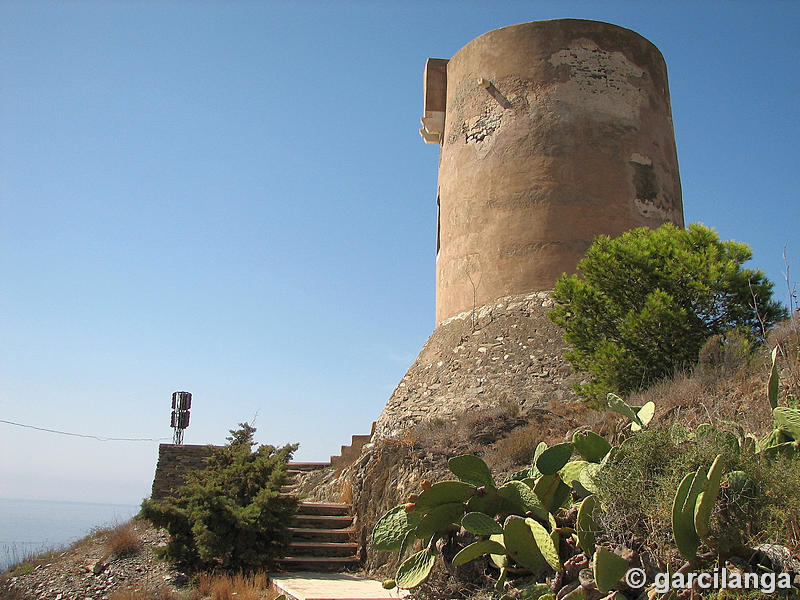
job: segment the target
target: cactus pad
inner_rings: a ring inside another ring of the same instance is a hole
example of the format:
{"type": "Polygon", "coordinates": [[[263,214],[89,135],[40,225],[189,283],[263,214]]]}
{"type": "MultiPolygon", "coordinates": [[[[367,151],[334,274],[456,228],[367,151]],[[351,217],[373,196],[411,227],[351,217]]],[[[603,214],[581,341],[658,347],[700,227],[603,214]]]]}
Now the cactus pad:
{"type": "Polygon", "coordinates": [[[711,514],[719,492],[721,479],[723,472],[722,455],[717,455],[707,474],[707,485],[704,491],[699,494],[694,514],[694,519],[695,529],[697,533],[701,538],[705,538],[708,533],[711,514]]]}
{"type": "Polygon", "coordinates": [[[407,533],[415,528],[421,518],[415,513],[407,513],[402,505],[390,510],[379,519],[374,528],[372,534],[372,546],[374,550],[390,551],[399,549],[407,533]]]}
{"type": "Polygon", "coordinates": [[[570,487],[565,484],[561,479],[557,473],[552,475],[544,475],[535,483],[534,492],[538,499],[548,512],[556,512],[557,509],[566,504],[570,497],[570,487]]]}
{"type": "Polygon", "coordinates": [[[559,476],[565,484],[571,485],[573,481],[579,480],[580,474],[588,464],[588,462],[584,460],[580,460],[576,461],[569,461],[558,473],[559,476]]]}
{"type": "Polygon", "coordinates": [[[611,446],[603,437],[592,431],[586,431],[584,432],[576,432],[573,436],[572,440],[575,448],[584,460],[599,463],[610,450],[611,446]]]}
{"type": "Polygon", "coordinates": [[[631,422],[631,431],[635,432],[641,430],[643,427],[647,426],[652,419],[655,413],[655,404],[651,401],[649,401],[636,411],[638,421],[631,422]],[[641,422],[641,425],[638,423],[641,422]]]}
{"type": "Polygon", "coordinates": [[[459,566],[471,561],[481,556],[488,554],[493,554],[500,555],[505,554],[505,549],[503,545],[496,541],[488,540],[480,540],[469,545],[464,548],[455,555],[452,562],[453,566],[459,566]]]}
{"type": "Polygon", "coordinates": [[[580,548],[590,557],[595,553],[595,543],[596,535],[599,530],[599,526],[593,516],[598,504],[596,497],[592,495],[584,499],[579,508],[576,520],[576,532],[580,548]]]}
{"type": "Polygon", "coordinates": [[[503,547],[503,553],[493,554],[495,553],[490,554],[490,558],[493,563],[497,568],[501,569],[505,569],[508,565],[508,558],[505,551],[505,546],[503,545],[504,537],[502,534],[496,534],[490,536],[489,540],[496,542],[503,547]]]}
{"type": "Polygon", "coordinates": [[[692,560],[696,555],[700,540],[694,525],[694,512],[697,496],[702,491],[698,482],[698,476],[705,477],[700,468],[694,473],[687,474],[681,482],[674,498],[672,510],[672,519],[673,533],[677,547],[686,560],[692,560]]]}
{"type": "Polygon", "coordinates": [[[785,407],[778,407],[773,410],[773,417],[776,428],[781,430],[785,434],[789,436],[796,441],[800,441],[800,410],[785,407]]]}
{"type": "Polygon", "coordinates": [[[511,515],[505,520],[503,537],[506,553],[521,566],[535,572],[541,570],[547,564],[539,549],[531,529],[523,518],[511,515]]]}
{"type": "Polygon", "coordinates": [[[435,558],[435,554],[427,550],[423,550],[407,558],[398,568],[396,576],[396,585],[401,588],[408,589],[418,586],[427,579],[434,564],[435,558]]]}
{"type": "Polygon", "coordinates": [[[561,564],[556,545],[548,532],[540,523],[535,520],[530,518],[526,518],[525,522],[531,530],[539,551],[546,562],[552,567],[554,571],[561,571],[561,564]]]}
{"type": "Polygon", "coordinates": [[[509,481],[500,488],[498,490],[499,495],[503,498],[505,507],[508,513],[524,514],[530,512],[535,516],[543,519],[547,518],[548,510],[529,486],[522,482],[516,481],[509,481]]]}
{"type": "Polygon", "coordinates": [[[574,450],[574,444],[571,442],[565,442],[551,447],[544,450],[536,460],[535,465],[539,472],[544,475],[551,475],[559,471],[569,460],[574,450]]]}
{"type": "Polygon", "coordinates": [[[771,362],[772,360],[770,376],[768,384],[768,398],[772,408],[774,409],[778,407],[779,382],[780,378],[777,363],[777,354],[778,348],[776,345],[771,352],[771,362]]]}
{"type": "Polygon", "coordinates": [[[475,486],[459,481],[444,481],[436,484],[421,493],[416,502],[416,511],[424,513],[430,510],[436,506],[458,502],[465,503],[472,497],[476,490],[475,486]]]}
{"type": "Polygon", "coordinates": [[[493,516],[499,512],[503,503],[503,499],[500,496],[497,489],[492,487],[487,487],[482,490],[478,488],[475,493],[467,503],[467,512],[478,512],[493,516]]]}
{"type": "Polygon", "coordinates": [[[461,525],[468,531],[476,535],[486,535],[501,534],[503,531],[502,527],[493,519],[484,513],[478,512],[470,512],[462,517],[461,525]]]}
{"type": "Polygon", "coordinates": [[[464,504],[456,502],[440,505],[433,508],[424,515],[415,529],[415,536],[421,539],[425,539],[436,533],[444,533],[451,529],[453,525],[460,523],[465,511],[464,504]]]}
{"type": "Polygon", "coordinates": [[[486,486],[496,487],[493,479],[489,468],[483,460],[476,456],[472,455],[462,455],[451,458],[448,462],[449,469],[457,476],[459,480],[477,486],[475,487],[486,486]]]}
{"type": "Polygon", "coordinates": [[[628,570],[628,564],[626,560],[600,545],[595,554],[593,564],[593,569],[596,586],[601,593],[608,593],[615,587],[628,570]]]}
{"type": "Polygon", "coordinates": [[[607,402],[610,409],[611,410],[628,418],[640,427],[644,427],[644,424],[639,417],[636,411],[616,394],[608,393],[607,396],[607,402]]]}
{"type": "Polygon", "coordinates": [[[579,478],[579,483],[589,492],[594,494],[598,492],[597,486],[594,482],[594,478],[597,474],[602,466],[590,462],[581,472],[579,478]]]}

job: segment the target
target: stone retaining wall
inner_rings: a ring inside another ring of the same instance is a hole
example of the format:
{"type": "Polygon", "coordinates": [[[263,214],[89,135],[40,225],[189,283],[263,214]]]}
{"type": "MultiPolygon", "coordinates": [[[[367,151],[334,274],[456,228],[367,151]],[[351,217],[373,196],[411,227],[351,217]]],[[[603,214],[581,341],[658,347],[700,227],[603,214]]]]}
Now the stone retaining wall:
{"type": "Polygon", "coordinates": [[[152,487],[151,500],[162,500],[170,495],[184,484],[184,478],[191,471],[205,467],[211,455],[213,445],[187,445],[159,444],[159,455],[152,487]]]}
{"type": "Polygon", "coordinates": [[[571,388],[572,383],[581,380],[564,360],[562,355],[570,348],[563,340],[562,331],[546,317],[553,304],[548,292],[536,292],[531,294],[506,297],[448,319],[437,327],[424,345],[415,361],[392,394],[376,424],[375,439],[395,436],[425,419],[446,419],[474,409],[506,405],[513,411],[516,404],[523,413],[532,408],[546,408],[550,401],[569,401],[577,398],[571,388]]]}

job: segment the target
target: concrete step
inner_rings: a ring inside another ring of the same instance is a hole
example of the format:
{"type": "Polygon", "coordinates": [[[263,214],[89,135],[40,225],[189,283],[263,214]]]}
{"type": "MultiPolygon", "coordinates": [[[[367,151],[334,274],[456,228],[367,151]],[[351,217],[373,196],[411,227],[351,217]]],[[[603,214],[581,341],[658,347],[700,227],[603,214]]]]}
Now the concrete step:
{"type": "Polygon", "coordinates": [[[310,502],[301,502],[298,507],[298,514],[305,515],[318,515],[341,516],[346,516],[350,515],[351,505],[349,504],[332,503],[310,502]]]}
{"type": "Polygon", "coordinates": [[[349,527],[352,523],[353,519],[351,515],[330,515],[308,514],[297,514],[294,518],[293,526],[304,528],[329,529],[340,529],[349,527]]]}
{"type": "Polygon", "coordinates": [[[311,527],[289,527],[288,531],[291,535],[292,541],[305,541],[336,542],[348,542],[355,538],[357,533],[354,528],[328,529],[322,529],[311,527]]]}
{"type": "Polygon", "coordinates": [[[391,590],[383,589],[380,581],[365,579],[352,574],[338,573],[305,572],[307,573],[276,573],[270,574],[270,597],[274,597],[284,594],[291,600],[324,600],[337,599],[360,600],[397,600],[406,596],[408,592],[395,589],[391,590]]]}
{"type": "Polygon", "coordinates": [[[328,571],[339,570],[349,568],[356,568],[359,564],[358,556],[340,557],[314,556],[288,556],[278,560],[278,564],[287,569],[292,570],[328,571]]]}
{"type": "Polygon", "coordinates": [[[351,542],[330,542],[308,541],[293,541],[290,545],[289,554],[296,557],[315,556],[344,557],[349,557],[356,556],[358,551],[358,544],[351,542]]]}

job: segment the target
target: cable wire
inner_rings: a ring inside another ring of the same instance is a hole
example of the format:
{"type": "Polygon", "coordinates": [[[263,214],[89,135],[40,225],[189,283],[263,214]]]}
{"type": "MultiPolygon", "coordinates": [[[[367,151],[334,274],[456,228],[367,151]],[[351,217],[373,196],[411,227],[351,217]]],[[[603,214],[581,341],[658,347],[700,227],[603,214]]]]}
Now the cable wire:
{"type": "Polygon", "coordinates": [[[168,440],[172,438],[122,438],[108,437],[86,434],[80,434],[56,430],[39,427],[0,419],[0,423],[4,423],[25,428],[64,435],[76,437],[94,439],[100,441],[145,441],[152,442],[168,440]]]}

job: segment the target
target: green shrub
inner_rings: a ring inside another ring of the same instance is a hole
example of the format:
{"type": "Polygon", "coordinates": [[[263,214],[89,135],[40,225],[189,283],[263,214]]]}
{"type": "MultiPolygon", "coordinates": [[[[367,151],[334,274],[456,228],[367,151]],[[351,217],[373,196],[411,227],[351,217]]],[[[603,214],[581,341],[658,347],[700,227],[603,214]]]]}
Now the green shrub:
{"type": "Polygon", "coordinates": [[[684,230],[666,224],[655,230],[644,228],[634,229],[614,239],[604,235],[597,237],[578,266],[582,277],[563,275],[556,283],[553,295],[556,306],[550,314],[552,320],[565,329],[565,340],[574,347],[565,357],[576,369],[592,376],[591,383],[577,386],[579,394],[594,404],[601,404],[608,392],[627,394],[672,374],[676,368],[689,366],[697,360],[699,351],[708,337],[737,329],[754,341],[760,341],[765,329],[786,316],[786,309],[771,298],[773,286],[760,271],[742,268],[742,264],[751,258],[751,250],[744,244],[733,241],[721,241],[713,230],[695,223],[684,230]]]}
{"type": "Polygon", "coordinates": [[[613,541],[631,547],[645,549],[663,563],[678,567],[683,562],[676,552],[671,520],[672,505],[676,490],[684,476],[700,467],[707,468],[718,454],[723,454],[724,472],[742,471],[750,482],[744,491],[735,490],[724,477],[719,502],[712,517],[711,534],[721,548],[730,553],[744,546],[754,547],[760,543],[778,543],[793,547],[800,541],[796,536],[800,533],[800,458],[777,457],[771,460],[762,453],[733,452],[728,437],[710,435],[697,439],[688,439],[675,443],[683,437],[675,433],[681,426],[675,425],[671,428],[662,427],[648,428],[625,440],[616,455],[596,476],[597,495],[604,508],[601,518],[603,529],[613,541]]]}
{"type": "Polygon", "coordinates": [[[288,480],[286,465],[298,445],[287,445],[280,449],[263,445],[252,451],[254,428],[243,422],[238,430],[232,430],[226,446],[215,448],[206,468],[192,473],[186,479],[186,485],[179,489],[175,496],[162,502],[144,501],[141,514],[156,526],[166,528],[170,534],[170,540],[164,550],[165,557],[185,568],[205,569],[214,568],[251,570],[270,566],[275,559],[283,555],[288,547],[289,537],[286,528],[297,508],[297,498],[280,495],[280,489],[288,480]]]}

